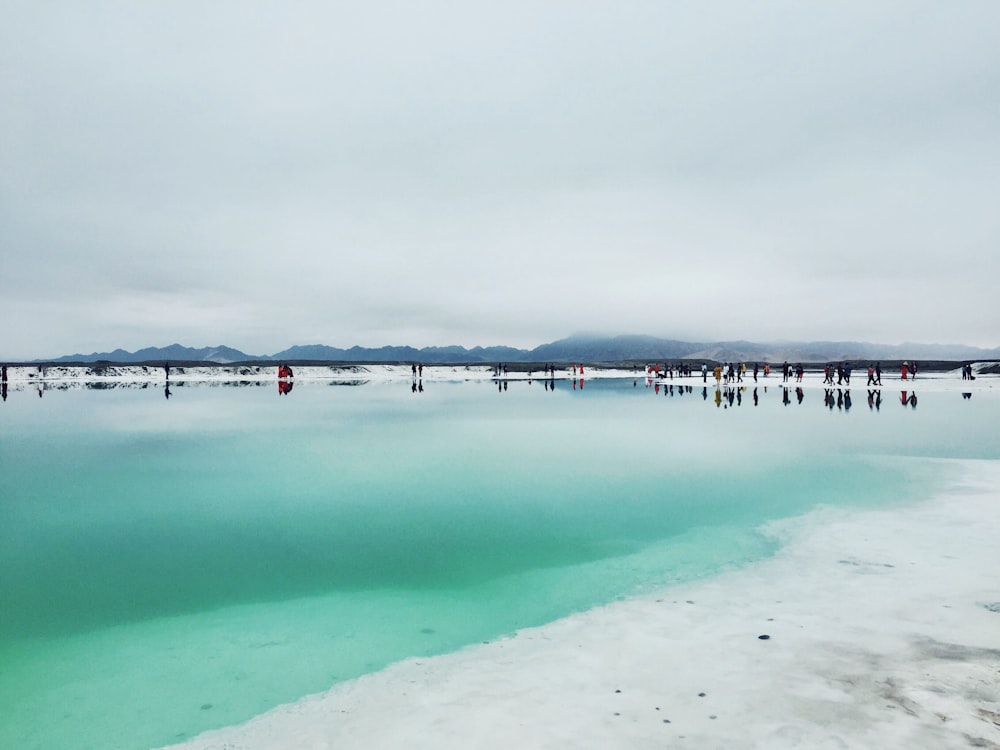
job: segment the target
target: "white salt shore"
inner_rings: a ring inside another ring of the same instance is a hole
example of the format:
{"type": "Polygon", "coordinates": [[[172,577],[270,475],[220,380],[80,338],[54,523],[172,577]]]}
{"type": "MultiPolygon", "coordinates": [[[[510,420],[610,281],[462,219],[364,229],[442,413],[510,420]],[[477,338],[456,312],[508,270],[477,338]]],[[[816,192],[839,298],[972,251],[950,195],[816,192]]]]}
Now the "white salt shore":
{"type": "MultiPolygon", "coordinates": [[[[30,389],[55,390],[92,386],[145,388],[166,385],[167,377],[163,367],[136,365],[52,365],[48,366],[8,366],[8,389],[13,392],[30,389]]],[[[302,385],[319,384],[410,383],[415,377],[410,365],[386,364],[342,364],[342,365],[295,366],[293,382],[302,385]]],[[[923,392],[984,392],[994,390],[1000,382],[1000,376],[980,373],[989,363],[973,363],[976,380],[962,380],[960,369],[942,372],[920,372],[917,378],[902,380],[899,371],[883,371],[882,388],[912,390],[923,392]]],[[[278,382],[277,365],[271,366],[214,365],[171,367],[169,377],[170,385],[272,384],[278,382]]],[[[717,387],[713,374],[710,370],[704,382],[700,371],[689,377],[650,377],[643,368],[584,366],[582,373],[571,366],[561,365],[555,368],[555,377],[560,380],[636,379],[644,383],[648,380],[665,384],[717,387]]],[[[495,378],[493,365],[470,364],[466,365],[425,365],[418,377],[423,383],[474,381],[489,381],[495,378]]],[[[761,373],[755,383],[749,370],[741,382],[730,384],[747,388],[781,386],[811,388],[824,388],[822,371],[807,371],[800,383],[792,377],[783,383],[780,368],[774,368],[767,378],[761,373]]],[[[512,382],[546,380],[543,370],[530,371],[510,371],[499,379],[512,382]]],[[[861,389],[865,387],[867,372],[855,369],[851,384],[836,387],[861,389]]]]}
{"type": "Polygon", "coordinates": [[[806,748],[1000,748],[1000,462],[959,461],[964,477],[944,494],[918,504],[877,511],[824,510],[766,527],[785,543],[775,557],[707,579],[632,598],[449,655],[405,661],[298,702],[277,708],[240,726],[209,732],[179,747],[188,750],[320,748],[806,748]]]}

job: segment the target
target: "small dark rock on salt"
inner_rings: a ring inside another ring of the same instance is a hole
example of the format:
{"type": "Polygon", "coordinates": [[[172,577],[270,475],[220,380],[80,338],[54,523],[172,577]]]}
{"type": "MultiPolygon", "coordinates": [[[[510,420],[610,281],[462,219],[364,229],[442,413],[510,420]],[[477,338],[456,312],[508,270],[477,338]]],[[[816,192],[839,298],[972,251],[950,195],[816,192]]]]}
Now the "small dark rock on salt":
{"type": "Polygon", "coordinates": [[[763,634],[758,636],[759,641],[760,640],[766,640],[770,639],[770,635],[766,634],[763,634]]]}
{"type": "Polygon", "coordinates": [[[700,692],[698,695],[698,697],[705,697],[706,695],[706,693],[704,692],[700,692]]]}

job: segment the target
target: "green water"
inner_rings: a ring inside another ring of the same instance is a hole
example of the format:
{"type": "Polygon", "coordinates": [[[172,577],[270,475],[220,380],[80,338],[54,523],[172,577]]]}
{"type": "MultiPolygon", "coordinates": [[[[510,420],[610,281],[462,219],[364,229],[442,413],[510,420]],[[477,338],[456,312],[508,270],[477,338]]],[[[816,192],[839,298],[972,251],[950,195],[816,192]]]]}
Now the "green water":
{"type": "Polygon", "coordinates": [[[785,406],[776,387],[738,405],[716,405],[711,392],[659,393],[628,382],[589,382],[583,390],[516,383],[507,392],[485,383],[434,384],[415,394],[408,385],[346,387],[300,384],[286,397],[268,388],[175,387],[169,402],[159,390],[55,391],[41,399],[16,391],[0,409],[0,722],[0,748],[146,748],[182,740],[206,729],[236,723],[272,707],[405,658],[447,652],[655,586],[705,575],[772,554],[774,542],[755,531],[766,520],[802,513],[820,503],[873,505],[919,498],[943,480],[940,466],[912,456],[997,457],[996,400],[961,401],[957,395],[925,396],[916,410],[887,401],[878,412],[859,402],[849,411],[825,408],[819,391],[785,406]]]}

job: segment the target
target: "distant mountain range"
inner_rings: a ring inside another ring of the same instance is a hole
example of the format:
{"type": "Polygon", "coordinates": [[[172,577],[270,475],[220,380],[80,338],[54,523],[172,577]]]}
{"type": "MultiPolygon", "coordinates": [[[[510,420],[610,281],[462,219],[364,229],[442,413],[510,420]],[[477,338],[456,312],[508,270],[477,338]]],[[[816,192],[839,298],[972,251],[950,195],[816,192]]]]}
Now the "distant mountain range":
{"type": "Polygon", "coordinates": [[[177,344],[165,347],[150,347],[133,352],[117,349],[111,352],[67,355],[47,362],[62,363],[91,363],[104,361],[119,363],[157,363],[162,361],[223,364],[266,361],[307,362],[420,362],[428,364],[450,364],[538,362],[653,362],[667,360],[830,362],[849,360],[895,360],[914,359],[928,361],[991,360],[1000,358],[1000,348],[988,349],[958,345],[918,344],[887,345],[858,342],[687,342],[639,335],[603,336],[576,335],[528,350],[500,346],[467,348],[459,346],[417,348],[402,346],[336,348],[324,345],[298,345],[271,355],[253,355],[225,346],[195,349],[177,344]]]}

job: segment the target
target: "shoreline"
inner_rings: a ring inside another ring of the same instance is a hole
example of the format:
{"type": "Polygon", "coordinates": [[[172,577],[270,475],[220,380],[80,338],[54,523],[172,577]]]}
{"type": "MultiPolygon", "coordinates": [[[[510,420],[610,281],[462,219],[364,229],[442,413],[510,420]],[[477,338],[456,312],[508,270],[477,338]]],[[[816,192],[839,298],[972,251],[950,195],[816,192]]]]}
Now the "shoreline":
{"type": "MultiPolygon", "coordinates": [[[[633,380],[645,384],[722,388],[784,387],[810,389],[890,389],[956,392],[988,392],[996,389],[1000,375],[979,373],[979,368],[991,363],[975,365],[975,380],[963,380],[960,369],[919,373],[916,378],[901,379],[898,372],[883,371],[881,386],[866,386],[866,372],[856,371],[850,384],[834,385],[824,384],[822,371],[806,371],[802,381],[796,381],[794,376],[783,382],[781,373],[772,371],[769,377],[759,376],[757,382],[749,372],[741,382],[717,384],[711,372],[704,382],[699,372],[689,377],[652,377],[640,368],[586,366],[582,376],[569,367],[556,368],[556,377],[545,376],[543,371],[512,371],[499,377],[495,376],[493,365],[424,365],[422,376],[414,377],[410,365],[387,364],[294,366],[294,377],[286,380],[295,384],[332,384],[361,385],[373,383],[450,382],[529,382],[553,380],[557,382],[584,381],[610,379],[633,380]]],[[[12,392],[35,388],[55,390],[91,387],[143,387],[171,385],[273,385],[279,382],[277,363],[274,367],[222,365],[192,366],[172,366],[168,379],[162,367],[137,365],[8,366],[6,388],[12,392]]]]}
{"type": "Polygon", "coordinates": [[[964,467],[963,477],[941,494],[915,504],[880,510],[820,511],[766,525],[765,531],[785,543],[774,557],[706,579],[623,600],[505,638],[438,657],[408,660],[260,715],[245,724],[204,733],[174,750],[385,747],[430,748],[654,747],[733,748],[1000,747],[1000,544],[1000,461],[940,461],[964,467]]]}

